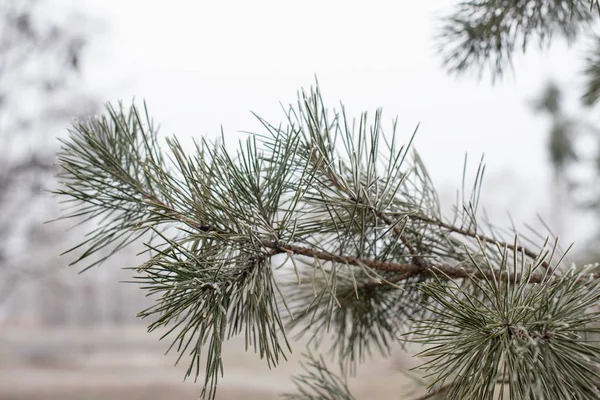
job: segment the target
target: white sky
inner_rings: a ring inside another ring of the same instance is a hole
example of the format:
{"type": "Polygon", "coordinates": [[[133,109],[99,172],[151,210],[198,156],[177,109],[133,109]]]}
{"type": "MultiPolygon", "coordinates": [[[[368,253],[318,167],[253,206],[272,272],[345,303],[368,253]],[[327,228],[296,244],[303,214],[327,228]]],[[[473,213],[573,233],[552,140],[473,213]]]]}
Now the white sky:
{"type": "MultiPolygon", "coordinates": [[[[449,10],[456,1],[395,1],[305,0],[298,2],[276,0],[202,1],[85,0],[84,4],[90,13],[105,19],[106,24],[89,49],[86,70],[91,85],[107,101],[145,99],[155,120],[161,124],[163,133],[187,137],[203,135],[217,136],[222,124],[228,138],[243,137],[238,131],[260,129],[250,110],[275,123],[283,121],[279,103],[295,102],[297,90],[312,85],[317,75],[326,102],[335,107],[341,99],[353,115],[382,106],[389,122],[398,114],[400,131],[408,140],[418,122],[422,123],[415,143],[442,194],[459,186],[465,151],[469,154],[473,172],[482,153],[486,153],[488,206],[501,213],[510,207],[519,207],[516,217],[529,218],[537,210],[544,214],[549,208],[547,200],[550,170],[545,151],[548,121],[532,114],[526,101],[534,98],[549,76],[572,87],[577,85],[578,53],[568,52],[561,42],[548,52],[533,52],[515,62],[517,76],[494,86],[488,81],[479,82],[471,77],[456,78],[445,74],[435,53],[433,37],[436,12],[449,10]]],[[[569,238],[579,238],[582,233],[567,229],[569,238]]]]}

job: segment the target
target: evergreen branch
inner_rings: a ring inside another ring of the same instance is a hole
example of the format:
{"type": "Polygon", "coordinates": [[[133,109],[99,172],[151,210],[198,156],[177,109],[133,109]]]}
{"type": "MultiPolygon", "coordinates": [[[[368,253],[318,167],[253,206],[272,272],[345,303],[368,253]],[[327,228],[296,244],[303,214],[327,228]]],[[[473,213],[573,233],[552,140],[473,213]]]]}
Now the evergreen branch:
{"type": "MultiPolygon", "coordinates": [[[[280,243],[279,241],[265,240],[260,240],[260,245],[271,250],[268,256],[274,256],[278,254],[290,254],[315,258],[325,262],[331,262],[356,266],[361,267],[365,266],[371,269],[384,272],[389,272],[402,273],[402,275],[392,278],[390,283],[395,283],[413,276],[418,275],[431,276],[436,271],[440,271],[452,279],[464,278],[473,275],[480,277],[486,276],[491,279],[494,273],[490,272],[479,273],[478,270],[453,267],[448,265],[430,264],[426,265],[413,263],[404,263],[386,262],[381,260],[346,256],[296,245],[280,243]]],[[[198,226],[193,220],[174,210],[169,209],[169,216],[192,227],[208,234],[214,233],[219,234],[225,234],[226,232],[216,228],[204,225],[198,226]]],[[[164,207],[168,207],[157,201],[150,203],[164,207]]],[[[502,279],[515,279],[515,277],[508,275],[502,279]]],[[[542,279],[533,277],[531,282],[537,282],[536,279],[542,279]]],[[[521,250],[521,245],[516,247],[521,250]]],[[[383,282],[375,282],[379,285],[383,282]]]]}
{"type": "Polygon", "coordinates": [[[58,175],[59,180],[66,188],[53,192],[65,198],[64,203],[74,203],[73,211],[61,218],[82,218],[86,221],[102,218],[103,225],[88,234],[89,239],[65,252],[68,253],[87,245],[87,250],[71,264],[77,263],[91,255],[116,243],[113,249],[105,256],[89,265],[85,269],[101,263],[113,254],[148,232],[148,216],[144,199],[158,197],[153,174],[163,163],[161,156],[153,150],[156,140],[156,131],[146,113],[146,129],[142,123],[141,116],[135,108],[128,115],[109,106],[108,116],[76,123],[70,134],[69,141],[62,141],[63,147],[57,158],[61,169],[58,175]]]}
{"type": "MultiPolygon", "coordinates": [[[[278,254],[291,254],[315,258],[327,262],[333,262],[361,267],[366,266],[374,270],[386,272],[399,272],[404,274],[392,279],[394,283],[412,276],[421,274],[426,275],[430,275],[433,270],[438,270],[452,278],[464,278],[471,274],[477,274],[478,271],[461,268],[457,268],[445,265],[436,265],[434,264],[426,265],[414,263],[399,263],[389,262],[373,259],[346,256],[295,245],[282,243],[277,240],[260,240],[260,245],[271,250],[268,256],[274,256],[278,254]]],[[[148,195],[144,202],[150,205],[163,209],[168,216],[174,220],[181,222],[201,232],[208,234],[223,235],[229,233],[221,228],[204,225],[198,225],[196,221],[177,211],[170,208],[170,207],[154,197],[148,195]]]]}
{"type": "MultiPolygon", "coordinates": [[[[283,325],[279,316],[270,261],[271,254],[256,246],[254,229],[261,231],[274,215],[273,206],[278,206],[287,166],[277,156],[271,163],[279,167],[266,170],[267,188],[254,179],[261,179],[257,149],[248,143],[248,158],[237,164],[218,148],[200,159],[185,158],[177,141],[168,142],[173,155],[172,160],[185,180],[167,171],[150,120],[143,124],[136,107],[127,114],[109,108],[109,116],[77,124],[59,154],[62,181],[68,189],[55,192],[77,204],[75,210],[63,218],[85,217],[88,221],[102,216],[100,227],[92,232],[92,237],[69,251],[82,247],[88,247],[76,262],[89,257],[122,237],[136,239],[148,232],[153,232],[162,243],[158,245],[147,244],[149,251],[157,253],[137,270],[142,274],[137,278],[151,294],[162,295],[156,305],[140,313],[141,318],[159,315],[149,330],[173,323],[168,333],[181,329],[176,338],[180,358],[188,348],[193,358],[186,375],[199,374],[200,349],[208,343],[205,382],[201,396],[214,399],[218,374],[222,372],[221,349],[226,337],[245,331],[248,346],[257,346],[261,356],[271,365],[276,365],[284,355],[282,344],[288,346],[286,338],[282,343],[283,325]],[[168,237],[157,228],[162,224],[177,228],[178,235],[168,237]],[[209,192],[204,185],[216,180],[229,183],[227,187],[213,185],[209,192]],[[231,204],[231,198],[238,198],[238,204],[231,204]]],[[[118,244],[105,259],[130,242],[118,244]]],[[[289,148],[280,154],[283,158],[289,148]]]]}
{"type": "MultiPolygon", "coordinates": [[[[526,280],[510,280],[504,281],[469,278],[480,290],[482,297],[470,294],[451,281],[423,283],[421,287],[435,302],[424,306],[432,313],[431,317],[417,322],[417,328],[410,333],[417,336],[416,342],[426,343],[429,347],[418,355],[430,359],[420,367],[435,377],[433,385],[451,381],[446,393],[446,399],[462,399],[467,398],[490,399],[503,396],[504,386],[498,394],[494,383],[501,378],[506,379],[510,398],[568,398],[585,399],[598,397],[598,375],[593,366],[600,362],[600,347],[588,336],[600,332],[594,325],[600,322],[600,314],[595,307],[600,299],[600,281],[587,281],[589,285],[578,285],[584,279],[590,279],[585,269],[558,276],[546,276],[537,286],[526,280]]],[[[518,266],[505,262],[502,269],[517,271],[518,266]]],[[[530,276],[532,268],[526,268],[530,276]]]]}
{"type": "MultiPolygon", "coordinates": [[[[260,119],[267,133],[250,136],[233,156],[222,143],[197,142],[194,156],[186,155],[177,139],[167,139],[168,152],[162,150],[147,111],[144,120],[134,106],[129,112],[109,108],[107,116],[74,125],[58,156],[63,188],[55,192],[74,206],[64,217],[99,222],[83,243],[68,251],[83,250],[76,263],[112,248],[104,259],[147,233],[153,235],[146,245],[149,259],[137,269],[137,279],[150,294],[158,296],[154,305],[140,313],[140,318],[153,317],[150,331],[166,325],[181,359],[186,352],[192,357],[186,376],[199,376],[201,355],[206,355],[203,398],[214,399],[222,368],[221,351],[225,340],[244,331],[247,348],[251,346],[274,367],[289,349],[280,308],[282,303],[294,317],[291,327],[303,324],[304,334],[312,330],[315,341],[331,328],[342,371],[363,361],[373,347],[386,356],[403,325],[412,321],[420,338],[443,341],[450,336],[451,349],[465,352],[459,359],[439,348],[441,360],[433,368],[441,384],[457,370],[473,371],[471,356],[481,350],[471,346],[500,333],[476,329],[482,320],[499,321],[508,314],[539,322],[530,314],[502,309],[506,302],[533,310],[534,299],[548,305],[552,294],[565,301],[564,312],[542,315],[558,327],[562,322],[579,329],[581,313],[566,289],[583,295],[588,305],[595,295],[600,276],[586,271],[573,275],[558,275],[561,259],[550,269],[556,246],[546,250],[547,241],[536,251],[500,240],[492,226],[488,235],[478,230],[477,207],[484,168],[480,165],[469,202],[456,209],[463,225],[442,222],[439,201],[425,168],[417,153],[407,157],[409,146],[397,148],[395,130],[385,152],[381,150],[381,111],[377,112],[371,128],[364,113],[355,129],[343,110],[329,119],[318,89],[302,95],[297,108],[287,111],[288,127],[277,128],[260,119]],[[273,258],[284,254],[291,263],[299,283],[281,292],[273,273],[273,258]],[[459,326],[482,337],[465,344],[441,331],[459,326]],[[446,317],[445,321],[431,322],[430,316],[446,317]],[[345,154],[335,143],[340,138],[345,154]]],[[[560,354],[552,362],[580,363],[577,354],[587,356],[585,344],[569,339],[558,344],[574,348],[574,358],[560,354]]],[[[555,336],[531,336],[519,324],[505,329],[513,340],[555,340],[555,336]]],[[[449,393],[470,394],[459,375],[449,393]]],[[[518,391],[527,381],[511,378],[518,391]]],[[[589,378],[588,373],[570,364],[571,370],[589,378]]],[[[488,372],[496,364],[488,357],[488,372]]]]}
{"type": "MultiPolygon", "coordinates": [[[[455,267],[441,264],[403,263],[388,262],[374,259],[346,256],[295,245],[282,243],[276,240],[260,240],[260,245],[271,250],[268,256],[274,256],[278,254],[291,254],[315,258],[325,262],[331,262],[361,267],[365,266],[376,271],[403,273],[384,283],[395,283],[420,274],[425,277],[432,276],[437,272],[441,272],[450,279],[458,279],[473,276],[477,278],[516,280],[521,281],[521,272],[515,275],[507,274],[498,274],[492,270],[480,271],[474,268],[455,267]]],[[[226,232],[216,228],[204,225],[198,226],[193,220],[174,210],[168,210],[171,217],[205,233],[225,234],[226,232]]],[[[417,218],[434,223],[451,231],[486,241],[492,241],[483,235],[475,234],[439,221],[417,216],[417,218]]],[[[497,245],[518,251],[522,251],[533,259],[537,259],[541,256],[519,245],[496,242],[497,245]]],[[[581,283],[590,279],[600,279],[600,274],[591,273],[580,278],[581,283]]],[[[530,278],[530,283],[538,283],[543,281],[543,276],[536,275],[530,278]]],[[[155,201],[151,203],[166,208],[165,204],[155,201]]],[[[548,267],[547,261],[541,261],[541,265],[548,267]]],[[[385,282],[374,282],[378,285],[385,282]]],[[[369,287],[366,283],[364,287],[369,287]]]]}
{"type": "MultiPolygon", "coordinates": [[[[272,250],[267,254],[271,257],[280,254],[296,255],[319,259],[325,262],[331,262],[360,267],[365,266],[375,271],[402,273],[384,281],[377,281],[364,284],[358,288],[366,288],[383,284],[394,284],[418,275],[425,277],[433,276],[438,272],[450,279],[457,279],[469,277],[506,280],[521,282],[523,273],[498,273],[493,270],[479,270],[475,268],[454,267],[449,265],[435,264],[397,263],[365,258],[351,257],[305,247],[268,240],[261,240],[259,245],[272,250]]],[[[205,233],[225,234],[226,232],[216,228],[204,225],[198,227],[194,221],[184,215],[170,209],[171,217],[205,233]]],[[[416,216],[415,218],[430,222],[449,230],[455,232],[487,242],[493,241],[485,236],[473,233],[440,221],[436,221],[426,217],[416,216]]],[[[523,253],[532,259],[540,259],[540,255],[520,245],[495,241],[498,246],[523,253]]],[[[594,273],[589,273],[578,278],[578,282],[584,283],[590,280],[600,279],[600,274],[594,273]]],[[[539,283],[544,281],[545,277],[541,275],[534,275],[527,278],[529,283],[539,283]]],[[[548,262],[542,259],[540,265],[549,268],[548,262]]],[[[158,203],[162,207],[166,207],[166,205],[158,203]]]]}

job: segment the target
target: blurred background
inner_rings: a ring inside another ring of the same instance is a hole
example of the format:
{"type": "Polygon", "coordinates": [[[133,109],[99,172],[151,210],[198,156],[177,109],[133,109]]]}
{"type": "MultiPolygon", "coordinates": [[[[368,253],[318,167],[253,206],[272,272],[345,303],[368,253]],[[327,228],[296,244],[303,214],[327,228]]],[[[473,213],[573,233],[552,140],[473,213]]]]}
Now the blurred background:
{"type": "MultiPolygon", "coordinates": [[[[140,264],[135,247],[82,274],[62,253],[78,243],[90,225],[72,228],[69,220],[43,224],[58,217],[61,205],[45,191],[55,189],[55,154],[73,119],[101,113],[106,102],[145,100],[163,135],[176,135],[185,142],[202,135],[216,138],[222,127],[230,144],[246,134],[241,132],[261,129],[251,110],[277,125],[284,118],[280,105],[295,102],[298,89],[314,85],[316,76],[326,101],[333,107],[343,101],[350,115],[382,107],[390,123],[398,115],[398,129],[407,140],[420,122],[416,144],[438,189],[445,209],[450,210],[461,182],[465,152],[469,155],[469,170],[473,176],[483,152],[487,166],[481,201],[491,220],[509,224],[508,212],[525,233],[541,229],[540,218],[560,237],[564,247],[575,240],[571,259],[582,262],[595,261],[598,235],[598,129],[600,125],[592,112],[579,106],[581,59],[577,54],[583,44],[577,41],[570,47],[558,37],[547,50],[533,50],[514,59],[515,76],[509,74],[500,82],[446,74],[434,46],[437,18],[457,4],[450,0],[408,3],[375,0],[368,2],[306,0],[300,3],[269,0],[244,1],[38,0],[1,0],[0,5],[0,399],[144,399],[197,398],[202,385],[182,381],[186,365],[173,369],[174,357],[163,355],[170,343],[158,341],[160,334],[147,334],[136,314],[150,304],[141,290],[129,282],[127,267],[140,264]]],[[[225,351],[227,372],[218,398],[267,398],[292,387],[288,377],[299,368],[293,360],[273,372],[234,340],[225,351]]],[[[395,376],[394,363],[410,366],[412,361],[399,355],[393,361],[375,360],[354,383],[358,394],[409,390],[395,376]]]]}

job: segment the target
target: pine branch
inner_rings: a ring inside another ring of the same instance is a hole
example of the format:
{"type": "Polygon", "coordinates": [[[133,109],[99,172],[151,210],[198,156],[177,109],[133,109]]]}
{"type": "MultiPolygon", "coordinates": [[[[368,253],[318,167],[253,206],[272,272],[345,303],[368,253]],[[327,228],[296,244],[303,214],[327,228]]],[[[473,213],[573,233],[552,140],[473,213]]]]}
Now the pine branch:
{"type": "MultiPolygon", "coordinates": [[[[600,361],[598,343],[589,336],[599,334],[600,313],[596,307],[600,298],[600,280],[589,280],[588,268],[573,270],[561,276],[546,277],[540,284],[532,285],[526,280],[505,281],[469,278],[479,288],[481,296],[468,293],[453,281],[424,283],[422,287],[435,301],[425,306],[432,314],[430,318],[420,320],[412,333],[417,337],[416,342],[427,344],[428,348],[418,355],[430,359],[420,367],[437,378],[432,384],[444,385],[446,380],[451,380],[445,399],[481,398],[503,398],[504,386],[497,392],[494,385],[499,378],[507,381],[510,398],[574,398],[579,399],[596,398],[600,393],[598,383],[599,376],[595,368],[600,361]],[[576,284],[587,279],[587,285],[576,284]]],[[[505,262],[502,269],[517,271],[518,265],[505,262]]]]}
{"type": "MultiPolygon", "coordinates": [[[[553,355],[556,371],[564,362],[577,377],[578,390],[585,393],[593,388],[582,379],[592,377],[582,362],[595,345],[572,336],[586,330],[584,322],[594,322],[598,315],[578,306],[570,291],[580,294],[587,308],[600,297],[599,276],[587,270],[569,274],[555,257],[557,244],[528,250],[516,237],[510,244],[491,225],[485,234],[476,214],[484,167],[480,165],[469,201],[457,204],[456,218],[461,224],[442,222],[439,200],[419,155],[397,145],[395,126],[390,139],[383,132],[379,110],[370,127],[365,113],[356,125],[348,120],[344,110],[330,117],[317,90],[302,93],[297,107],[287,110],[288,127],[276,127],[259,118],[266,132],[250,136],[233,155],[222,143],[196,142],[194,154],[186,154],[177,139],[167,139],[165,148],[158,143],[157,131],[146,112],[109,108],[108,115],[75,124],[58,157],[63,188],[55,192],[71,207],[64,217],[98,221],[98,226],[73,251],[82,251],[76,263],[104,254],[92,267],[139,238],[147,238],[144,263],[136,269],[138,283],[157,299],[155,304],[138,315],[155,320],[148,329],[169,328],[166,335],[174,335],[173,349],[192,358],[185,376],[199,377],[201,356],[205,357],[203,397],[213,400],[223,365],[220,352],[228,337],[244,333],[247,347],[251,347],[275,367],[290,349],[285,330],[300,326],[317,344],[326,333],[334,336],[331,351],[336,351],[343,373],[354,370],[374,349],[387,356],[404,328],[414,326],[415,340],[449,344],[425,354],[441,353],[432,367],[437,383],[452,382],[451,394],[457,398],[486,398],[490,391],[479,384],[492,376],[500,363],[497,352],[481,353],[481,348],[497,349],[496,338],[503,337],[505,353],[514,355],[526,340],[546,341],[572,350],[553,355]],[[463,375],[453,374],[461,369],[484,375],[470,390],[463,375]],[[285,275],[274,275],[274,269],[286,267],[296,275],[295,284],[281,285],[285,275]],[[470,357],[487,361],[488,369],[476,370],[470,357]],[[554,298],[559,299],[561,313],[549,313],[554,298]],[[461,342],[462,331],[474,334],[473,341],[461,342]],[[292,319],[286,328],[282,318],[283,306],[292,319]],[[286,256],[280,267],[273,265],[279,255],[286,256]]],[[[520,397],[526,393],[527,379],[535,383],[534,377],[514,378],[515,366],[523,362],[512,358],[506,372],[520,397]]],[[[563,389],[547,381],[558,377],[551,371],[541,377],[551,395],[563,389]]],[[[302,382],[321,379],[311,375],[302,382]]]]}
{"type": "MultiPolygon", "coordinates": [[[[374,284],[395,283],[419,275],[426,277],[434,276],[438,273],[442,273],[449,279],[457,279],[470,277],[505,280],[510,281],[521,281],[522,273],[510,274],[500,274],[492,270],[480,270],[473,268],[456,267],[441,264],[403,263],[386,262],[375,259],[351,257],[294,245],[281,243],[277,240],[260,240],[259,245],[272,250],[267,254],[271,257],[280,254],[296,255],[319,259],[324,262],[331,262],[368,268],[376,271],[402,273],[388,281],[378,282],[374,284]]],[[[191,219],[156,200],[148,200],[148,204],[165,209],[172,218],[198,230],[208,234],[215,233],[219,236],[228,233],[220,229],[204,225],[199,226],[191,219]]],[[[456,233],[479,239],[484,243],[493,241],[488,238],[439,221],[416,216],[420,219],[432,223],[456,233]]],[[[520,245],[495,241],[496,245],[520,252],[535,260],[540,258],[540,255],[520,245]]],[[[586,282],[590,280],[600,279],[600,274],[589,273],[580,278],[580,282],[586,282]]],[[[527,278],[530,283],[540,283],[546,278],[542,275],[534,275],[527,278]]],[[[547,261],[541,260],[538,264],[547,268],[549,266],[547,261]]]]}

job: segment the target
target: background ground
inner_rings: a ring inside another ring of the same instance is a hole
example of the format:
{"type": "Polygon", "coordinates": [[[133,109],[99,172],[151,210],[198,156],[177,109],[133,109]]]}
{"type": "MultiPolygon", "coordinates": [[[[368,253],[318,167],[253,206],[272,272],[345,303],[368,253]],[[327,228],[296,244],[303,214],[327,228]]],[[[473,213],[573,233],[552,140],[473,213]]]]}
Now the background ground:
{"type": "MultiPolygon", "coordinates": [[[[169,344],[168,339],[159,342],[160,333],[147,334],[143,326],[130,326],[121,328],[99,329],[50,329],[12,328],[0,327],[0,400],[122,400],[197,399],[201,389],[201,383],[194,384],[193,380],[183,381],[187,362],[173,368],[175,354],[163,355],[169,344]]],[[[301,369],[297,361],[304,348],[302,342],[295,343],[292,359],[272,371],[254,353],[245,353],[242,338],[237,338],[227,343],[224,353],[225,377],[220,381],[218,399],[276,399],[279,393],[294,389],[290,377],[301,369]]],[[[364,365],[351,383],[354,393],[358,399],[402,399],[414,397],[417,393],[410,379],[398,372],[398,368],[414,365],[414,360],[400,353],[388,360],[376,359],[364,365]]]]}

